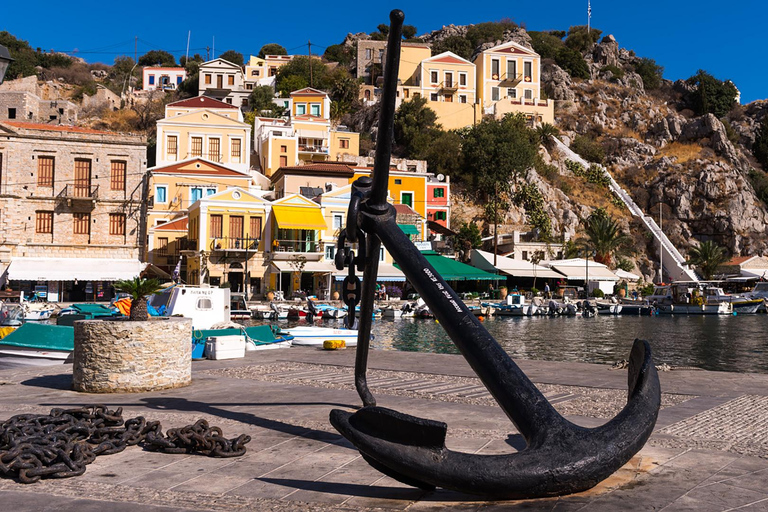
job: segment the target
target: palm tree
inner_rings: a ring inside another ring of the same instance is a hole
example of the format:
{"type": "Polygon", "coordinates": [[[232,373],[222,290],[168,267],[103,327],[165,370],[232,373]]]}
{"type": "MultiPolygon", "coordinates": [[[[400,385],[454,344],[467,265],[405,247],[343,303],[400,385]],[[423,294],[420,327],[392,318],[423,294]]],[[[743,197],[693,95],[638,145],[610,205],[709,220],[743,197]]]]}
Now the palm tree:
{"type": "Polygon", "coordinates": [[[131,280],[119,280],[114,283],[115,290],[130,294],[132,299],[129,318],[136,321],[148,320],[149,317],[147,307],[146,297],[155,293],[161,289],[161,284],[159,280],[155,279],[142,279],[138,277],[131,280]]]}
{"type": "Polygon", "coordinates": [[[728,259],[724,249],[711,240],[703,241],[698,247],[692,247],[689,251],[689,258],[688,263],[695,266],[706,280],[712,279],[718,267],[727,261],[728,259]]]}
{"type": "Polygon", "coordinates": [[[602,209],[598,209],[588,217],[585,230],[588,238],[585,244],[595,252],[594,260],[599,263],[610,265],[612,260],[612,255],[620,251],[631,239],[621,231],[617,223],[602,209]]]}

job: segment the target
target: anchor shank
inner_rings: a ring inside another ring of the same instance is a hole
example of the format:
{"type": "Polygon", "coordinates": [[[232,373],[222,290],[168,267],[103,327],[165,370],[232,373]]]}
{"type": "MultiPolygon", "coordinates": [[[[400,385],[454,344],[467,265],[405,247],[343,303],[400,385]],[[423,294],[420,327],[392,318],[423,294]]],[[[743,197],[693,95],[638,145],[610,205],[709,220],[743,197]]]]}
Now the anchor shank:
{"type": "Polygon", "coordinates": [[[387,214],[373,214],[364,207],[363,228],[367,233],[376,233],[409,280],[419,293],[472,368],[529,444],[541,441],[546,434],[556,434],[554,426],[566,422],[555,410],[536,387],[487,331],[447,283],[428,262],[397,225],[394,208],[390,206],[387,214]]]}

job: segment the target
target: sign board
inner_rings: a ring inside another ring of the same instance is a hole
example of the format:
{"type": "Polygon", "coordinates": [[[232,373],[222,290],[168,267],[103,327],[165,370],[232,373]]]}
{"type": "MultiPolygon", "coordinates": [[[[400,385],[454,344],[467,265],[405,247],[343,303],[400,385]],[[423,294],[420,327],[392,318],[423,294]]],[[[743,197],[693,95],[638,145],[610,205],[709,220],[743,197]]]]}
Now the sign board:
{"type": "Polygon", "coordinates": [[[432,243],[429,241],[416,241],[418,242],[414,242],[415,247],[420,251],[427,251],[432,250],[432,243]]]}

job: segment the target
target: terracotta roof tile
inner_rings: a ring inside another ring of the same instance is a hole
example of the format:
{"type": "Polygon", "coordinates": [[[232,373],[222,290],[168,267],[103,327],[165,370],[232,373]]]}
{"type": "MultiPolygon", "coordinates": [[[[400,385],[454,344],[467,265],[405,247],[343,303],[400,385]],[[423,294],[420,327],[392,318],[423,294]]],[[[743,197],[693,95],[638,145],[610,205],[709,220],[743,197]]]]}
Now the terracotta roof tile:
{"type": "Polygon", "coordinates": [[[234,170],[222,165],[199,158],[178,162],[161,167],[156,167],[152,169],[152,173],[190,174],[228,176],[247,178],[249,177],[247,174],[234,170]]]}
{"type": "Polygon", "coordinates": [[[205,108],[217,108],[237,109],[238,107],[215,99],[207,96],[198,96],[198,97],[177,101],[166,105],[170,107],[205,108]]]}
{"type": "Polygon", "coordinates": [[[738,257],[734,257],[732,258],[728,261],[723,264],[724,265],[728,266],[733,265],[739,265],[754,257],[755,256],[740,256],[738,257]]]}
{"type": "Polygon", "coordinates": [[[419,215],[416,211],[412,209],[409,205],[405,204],[394,204],[394,206],[395,210],[398,215],[419,215]]]}
{"type": "Polygon", "coordinates": [[[182,217],[182,218],[172,221],[160,225],[155,227],[155,230],[186,231],[188,228],[188,217],[182,217]]]}

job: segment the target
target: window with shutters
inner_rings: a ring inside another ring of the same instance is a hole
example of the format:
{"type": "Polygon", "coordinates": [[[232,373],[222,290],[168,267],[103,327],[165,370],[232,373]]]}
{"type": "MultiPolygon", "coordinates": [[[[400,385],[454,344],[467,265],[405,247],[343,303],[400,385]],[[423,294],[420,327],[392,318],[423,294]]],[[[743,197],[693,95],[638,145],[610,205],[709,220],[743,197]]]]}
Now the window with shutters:
{"type": "Polygon", "coordinates": [[[222,229],[223,223],[223,219],[222,215],[210,215],[210,229],[211,233],[210,234],[211,238],[223,238],[222,229]]]}
{"type": "Polygon", "coordinates": [[[35,231],[36,233],[51,234],[53,233],[53,211],[36,211],[36,222],[35,231]]]}
{"type": "Polygon", "coordinates": [[[85,235],[89,234],[90,222],[90,213],[73,213],[73,234],[80,235],[85,235]]]}
{"type": "Polygon", "coordinates": [[[54,166],[55,162],[54,157],[48,156],[38,156],[38,168],[37,185],[40,187],[53,187],[54,183],[54,166]]]}
{"type": "Polygon", "coordinates": [[[210,74],[205,74],[205,84],[210,85],[212,82],[212,75],[210,74]]]}
{"type": "Polygon", "coordinates": [[[231,158],[234,163],[240,163],[241,155],[241,139],[231,139],[231,158]]]}
{"type": "Polygon", "coordinates": [[[124,191],[126,187],[126,169],[127,165],[125,161],[111,161],[110,186],[111,190],[124,191]]]}
{"type": "Polygon", "coordinates": [[[219,162],[221,157],[220,150],[220,139],[216,138],[209,138],[209,159],[215,162],[219,162]]]}
{"type": "Polygon", "coordinates": [[[261,238],[262,226],[262,217],[250,217],[250,232],[249,234],[250,238],[257,239],[261,238]]]}
{"type": "Polygon", "coordinates": [[[91,160],[81,159],[75,159],[75,166],[74,189],[74,197],[90,197],[91,179],[91,160]]]}
{"type": "Polygon", "coordinates": [[[126,218],[124,214],[116,213],[109,213],[109,234],[112,235],[124,236],[126,231],[126,218]]]}
{"type": "Polygon", "coordinates": [[[158,255],[164,256],[168,254],[168,245],[169,239],[166,237],[160,237],[162,238],[158,238],[158,244],[157,251],[156,251],[158,255]]]}
{"type": "Polygon", "coordinates": [[[194,157],[202,157],[202,137],[191,137],[191,155],[194,157]]]}
{"type": "Polygon", "coordinates": [[[169,160],[176,160],[178,153],[178,139],[176,135],[168,135],[167,138],[167,156],[169,160]]]}
{"type": "Polygon", "coordinates": [[[228,85],[232,86],[233,84],[234,86],[234,77],[233,75],[229,75],[228,78],[228,85]]]}

